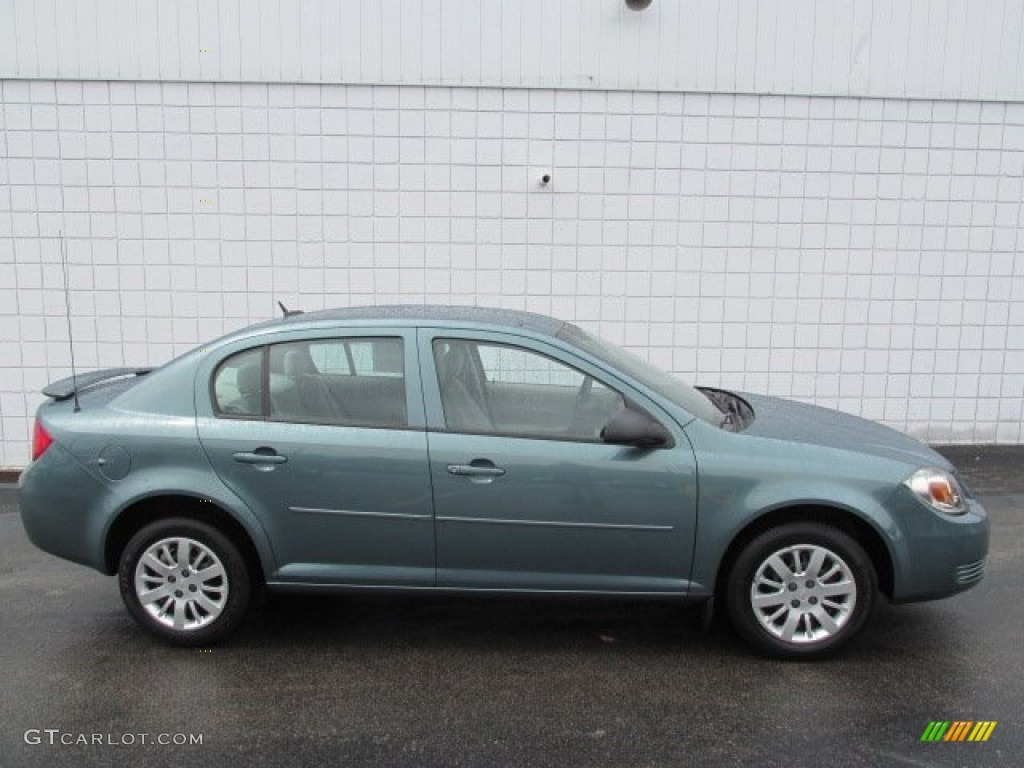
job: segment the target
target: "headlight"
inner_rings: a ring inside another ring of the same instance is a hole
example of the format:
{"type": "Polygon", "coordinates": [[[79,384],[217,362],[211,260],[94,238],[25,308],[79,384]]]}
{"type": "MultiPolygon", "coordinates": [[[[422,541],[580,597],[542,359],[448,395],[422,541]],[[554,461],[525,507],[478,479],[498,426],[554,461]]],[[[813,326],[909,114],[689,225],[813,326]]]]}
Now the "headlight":
{"type": "Polygon", "coordinates": [[[960,515],[965,513],[966,509],[963,492],[958,482],[950,473],[940,469],[930,468],[924,468],[917,471],[903,482],[924,503],[937,511],[950,515],[960,515]]]}

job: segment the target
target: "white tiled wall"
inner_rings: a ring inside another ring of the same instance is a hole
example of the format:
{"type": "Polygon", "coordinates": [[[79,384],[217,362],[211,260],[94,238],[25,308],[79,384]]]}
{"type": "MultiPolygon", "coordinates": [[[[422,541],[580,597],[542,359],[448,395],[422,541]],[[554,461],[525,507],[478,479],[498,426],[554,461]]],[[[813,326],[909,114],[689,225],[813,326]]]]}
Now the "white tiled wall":
{"type": "Polygon", "coordinates": [[[642,13],[628,10],[623,0],[0,0],[0,78],[336,83],[688,91],[999,100],[1024,100],[1024,0],[656,0],[642,13]]]}
{"type": "Polygon", "coordinates": [[[30,419],[42,385],[69,373],[58,230],[66,235],[78,368],[159,363],[217,334],[276,314],[275,299],[307,310],[327,306],[422,301],[521,307],[573,320],[633,349],[690,380],[813,401],[876,419],[934,441],[1020,441],[1024,379],[1024,260],[1019,258],[1024,160],[1024,104],[479,88],[22,81],[3,81],[0,145],[0,466],[21,466],[27,461],[30,419]]]}

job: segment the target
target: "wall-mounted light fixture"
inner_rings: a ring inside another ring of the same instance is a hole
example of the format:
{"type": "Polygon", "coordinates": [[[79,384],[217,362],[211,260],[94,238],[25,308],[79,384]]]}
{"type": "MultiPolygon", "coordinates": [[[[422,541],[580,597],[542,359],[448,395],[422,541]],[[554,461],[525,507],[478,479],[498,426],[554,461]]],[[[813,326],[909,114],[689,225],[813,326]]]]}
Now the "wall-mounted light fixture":
{"type": "Polygon", "coordinates": [[[641,11],[649,8],[652,3],[652,0],[625,0],[626,5],[630,10],[637,11],[641,11]]]}

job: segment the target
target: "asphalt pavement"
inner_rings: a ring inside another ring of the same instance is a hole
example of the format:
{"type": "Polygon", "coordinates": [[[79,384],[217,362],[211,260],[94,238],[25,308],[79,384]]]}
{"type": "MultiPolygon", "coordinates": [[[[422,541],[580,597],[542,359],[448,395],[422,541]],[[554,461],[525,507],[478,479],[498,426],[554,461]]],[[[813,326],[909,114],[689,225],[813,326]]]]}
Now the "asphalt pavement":
{"type": "Polygon", "coordinates": [[[1024,449],[949,449],[991,515],[994,535],[986,578],[976,589],[950,599],[917,605],[882,606],[862,636],[837,659],[813,663],[772,662],[753,656],[724,626],[703,630],[700,612],[670,604],[635,602],[380,598],[270,598],[228,643],[211,649],[171,649],[139,631],[123,608],[113,579],[38,552],[26,541],[12,489],[0,490],[0,767],[129,765],[136,766],[689,766],[1015,766],[1024,763],[1024,655],[1021,648],[1024,608],[1018,587],[1024,582],[1024,449]],[[996,721],[988,742],[922,743],[921,735],[932,720],[996,721]]]}

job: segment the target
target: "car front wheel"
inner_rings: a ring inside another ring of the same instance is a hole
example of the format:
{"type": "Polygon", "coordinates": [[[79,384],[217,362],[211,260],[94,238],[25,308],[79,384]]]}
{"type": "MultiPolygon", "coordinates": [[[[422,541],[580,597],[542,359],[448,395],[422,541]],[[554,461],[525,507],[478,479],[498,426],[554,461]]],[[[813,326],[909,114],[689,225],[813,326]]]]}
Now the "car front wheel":
{"type": "Polygon", "coordinates": [[[860,631],[873,610],[877,591],[877,579],[873,565],[862,547],[848,535],[831,526],[810,522],[786,524],[769,530],[747,544],[736,559],[727,582],[727,602],[729,615],[739,634],[761,653],[776,658],[803,659],[819,658],[835,651],[860,631]]]}
{"type": "Polygon", "coordinates": [[[144,527],[129,541],[122,554],[119,566],[119,584],[122,598],[133,617],[147,630],[175,644],[195,646],[217,642],[230,633],[242,619],[249,605],[251,590],[249,569],[237,547],[220,530],[201,522],[184,518],[158,520],[144,527]]]}

